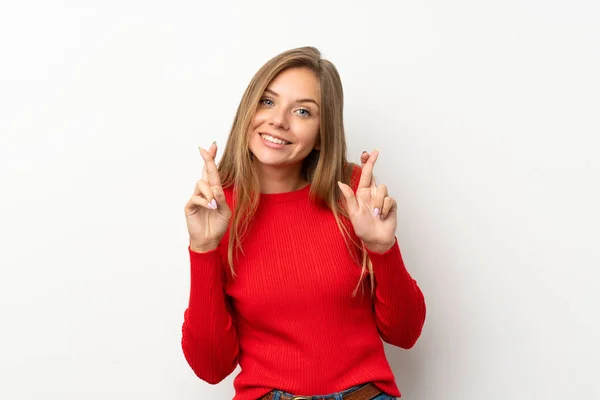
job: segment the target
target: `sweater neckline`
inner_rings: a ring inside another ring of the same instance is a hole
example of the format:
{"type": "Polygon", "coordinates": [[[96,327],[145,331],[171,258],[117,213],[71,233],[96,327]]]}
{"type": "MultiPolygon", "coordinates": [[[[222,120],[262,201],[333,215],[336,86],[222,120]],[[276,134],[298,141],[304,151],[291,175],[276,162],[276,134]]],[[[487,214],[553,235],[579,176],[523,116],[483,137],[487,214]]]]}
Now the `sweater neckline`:
{"type": "Polygon", "coordinates": [[[306,198],[310,190],[311,185],[309,182],[307,185],[299,189],[292,191],[288,192],[274,193],[260,193],[260,198],[261,202],[279,202],[297,200],[306,198]]]}

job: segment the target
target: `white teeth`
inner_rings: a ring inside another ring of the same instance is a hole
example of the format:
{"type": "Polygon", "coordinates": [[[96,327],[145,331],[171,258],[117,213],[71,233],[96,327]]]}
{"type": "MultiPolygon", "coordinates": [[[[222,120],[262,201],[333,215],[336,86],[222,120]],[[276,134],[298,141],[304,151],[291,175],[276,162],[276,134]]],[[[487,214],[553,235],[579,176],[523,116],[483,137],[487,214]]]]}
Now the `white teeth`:
{"type": "Polygon", "coordinates": [[[261,134],[261,137],[268,141],[278,144],[286,145],[288,142],[282,140],[277,138],[275,138],[269,135],[263,134],[261,134]]]}

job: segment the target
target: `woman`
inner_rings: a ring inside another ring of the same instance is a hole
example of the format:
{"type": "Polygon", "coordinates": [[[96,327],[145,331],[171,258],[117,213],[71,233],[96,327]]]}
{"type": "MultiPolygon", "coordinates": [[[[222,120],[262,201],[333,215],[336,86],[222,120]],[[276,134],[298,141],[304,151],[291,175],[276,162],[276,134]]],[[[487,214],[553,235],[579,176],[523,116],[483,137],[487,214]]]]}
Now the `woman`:
{"type": "Polygon", "coordinates": [[[215,165],[216,145],[200,150],[204,162],[203,174],[184,210],[191,243],[188,248],[191,266],[190,295],[182,330],[182,348],[187,361],[198,377],[211,384],[219,383],[239,365],[241,370],[234,380],[235,400],[344,399],[392,399],[401,395],[385,355],[382,340],[405,349],[412,347],[420,335],[425,319],[424,297],[403,263],[395,233],[397,225],[396,203],[385,186],[376,184],[372,173],[379,151],[361,154],[361,166],[347,162],[343,118],[343,88],[336,68],[311,46],[286,51],[267,62],[252,79],[242,98],[219,166],[215,165]]]}

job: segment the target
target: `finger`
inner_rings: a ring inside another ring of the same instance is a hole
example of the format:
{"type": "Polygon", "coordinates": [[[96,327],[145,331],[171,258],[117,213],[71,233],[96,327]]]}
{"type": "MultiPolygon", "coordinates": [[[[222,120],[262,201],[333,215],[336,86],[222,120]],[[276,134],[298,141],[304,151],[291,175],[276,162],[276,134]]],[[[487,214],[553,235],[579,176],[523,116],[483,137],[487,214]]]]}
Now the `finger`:
{"type": "Polygon", "coordinates": [[[196,184],[193,192],[192,197],[197,197],[205,199],[207,204],[211,204],[212,202],[213,207],[208,208],[217,208],[213,205],[217,202],[212,200],[216,198],[215,194],[210,187],[207,182],[203,180],[199,180],[196,184]]]}
{"type": "Polygon", "coordinates": [[[338,185],[346,201],[347,209],[350,215],[354,214],[358,209],[358,204],[356,198],[352,189],[347,185],[339,181],[338,180],[338,185]]]}
{"type": "Polygon", "coordinates": [[[215,195],[210,187],[207,182],[203,180],[199,180],[196,185],[196,189],[194,194],[202,197],[207,200],[207,203],[212,204],[212,207],[208,207],[215,209],[216,207],[216,202],[215,195]]]}
{"type": "Polygon", "coordinates": [[[382,220],[386,218],[390,215],[390,213],[396,212],[397,208],[397,205],[396,200],[389,196],[385,198],[380,216],[382,220]]]}
{"type": "Polygon", "coordinates": [[[371,191],[371,195],[374,199],[377,194],[377,190],[376,177],[375,175],[372,175],[371,183],[370,187],[371,191]]]}
{"type": "Polygon", "coordinates": [[[371,153],[362,170],[362,171],[359,183],[358,188],[367,188],[372,185],[373,169],[379,153],[377,149],[375,149],[371,153]]]}
{"type": "Polygon", "coordinates": [[[388,195],[388,191],[386,185],[382,184],[376,187],[376,194],[373,199],[374,215],[376,217],[380,215],[384,205],[384,200],[388,195]]]}
{"type": "Polygon", "coordinates": [[[369,153],[365,151],[364,150],[360,157],[361,163],[361,167],[364,168],[364,166],[369,157],[369,153]]]}
{"type": "MultiPolygon", "coordinates": [[[[214,160],[216,157],[217,148],[216,141],[215,140],[207,150],[212,156],[214,160]]],[[[202,179],[208,181],[208,179],[206,167],[206,163],[203,164],[202,173],[202,179]]],[[[199,145],[198,148],[201,155],[200,149],[202,148],[199,145]]]]}
{"type": "MultiPolygon", "coordinates": [[[[364,170],[365,164],[369,158],[369,153],[365,151],[363,151],[360,158],[361,160],[361,172],[363,168],[364,170]]],[[[374,197],[376,192],[372,191],[371,194],[372,197],[374,197]]]]}
{"type": "MultiPolygon", "coordinates": [[[[363,151],[363,153],[361,155],[361,168],[364,168],[365,164],[369,158],[369,153],[365,151],[363,151]]],[[[371,188],[376,189],[376,179],[375,175],[372,175],[371,184],[371,188]]],[[[372,197],[374,197],[376,192],[375,190],[372,190],[372,197]]]]}
{"type": "Polygon", "coordinates": [[[207,208],[212,209],[212,206],[206,199],[199,195],[192,195],[186,204],[184,208],[185,214],[188,215],[195,213],[199,207],[207,208]]]}
{"type": "Polygon", "coordinates": [[[207,181],[210,186],[216,186],[221,187],[221,183],[217,167],[211,154],[207,151],[201,148],[200,147],[200,152],[203,159],[204,159],[207,172],[207,181]]]}
{"type": "MultiPolygon", "coordinates": [[[[216,158],[217,150],[217,146],[216,141],[214,141],[209,148],[208,151],[214,159],[216,158]]],[[[208,181],[208,176],[206,167],[206,163],[203,164],[202,173],[202,178],[206,181],[208,181]]],[[[200,152],[200,147],[198,147],[198,148],[200,152]]]]}
{"type": "Polygon", "coordinates": [[[192,196],[190,199],[188,205],[189,203],[188,209],[190,209],[196,206],[199,206],[210,209],[214,209],[214,208],[211,203],[210,203],[204,198],[200,196],[192,196]]]}

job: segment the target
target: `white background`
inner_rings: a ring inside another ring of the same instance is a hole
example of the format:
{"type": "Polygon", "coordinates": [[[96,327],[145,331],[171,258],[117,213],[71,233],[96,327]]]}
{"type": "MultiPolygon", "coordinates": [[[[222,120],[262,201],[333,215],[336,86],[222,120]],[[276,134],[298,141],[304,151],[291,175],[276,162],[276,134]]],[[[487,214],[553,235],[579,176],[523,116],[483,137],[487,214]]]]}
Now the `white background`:
{"type": "Polygon", "coordinates": [[[425,293],[429,314],[417,346],[408,351],[385,345],[404,399],[471,400],[599,398],[600,283],[599,218],[600,8],[595,1],[482,1],[358,2],[306,1],[300,2],[14,1],[0,5],[0,399],[227,399],[233,397],[232,381],[239,369],[215,387],[198,380],[186,363],[180,347],[181,326],[188,296],[189,271],[184,207],[203,165],[196,146],[208,147],[213,140],[224,146],[241,95],[256,70],[271,57],[290,48],[312,44],[337,66],[344,82],[348,157],[357,163],[362,150],[381,149],[375,173],[399,204],[398,239],[408,268],[425,293]]]}

